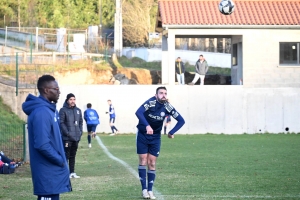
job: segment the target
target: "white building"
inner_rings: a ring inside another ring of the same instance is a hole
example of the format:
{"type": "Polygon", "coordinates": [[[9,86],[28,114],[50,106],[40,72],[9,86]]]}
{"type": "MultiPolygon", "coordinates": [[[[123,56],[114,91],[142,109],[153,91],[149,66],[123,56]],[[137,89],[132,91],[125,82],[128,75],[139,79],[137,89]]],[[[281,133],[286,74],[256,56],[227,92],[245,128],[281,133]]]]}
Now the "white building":
{"type": "Polygon", "coordinates": [[[188,1],[190,0],[178,0],[174,1],[164,0],[160,0],[157,19],[156,31],[163,33],[162,56],[162,79],[164,83],[173,85],[175,82],[173,74],[175,73],[174,62],[176,58],[175,51],[175,38],[189,38],[193,37],[204,38],[213,38],[232,37],[231,67],[232,71],[232,85],[239,84],[242,80],[245,87],[269,87],[273,88],[282,87],[300,87],[300,45],[300,17],[299,13],[300,7],[300,1],[295,0],[275,1],[253,1],[235,0],[235,11],[230,15],[222,15],[218,9],[218,1],[200,0],[188,1]]]}

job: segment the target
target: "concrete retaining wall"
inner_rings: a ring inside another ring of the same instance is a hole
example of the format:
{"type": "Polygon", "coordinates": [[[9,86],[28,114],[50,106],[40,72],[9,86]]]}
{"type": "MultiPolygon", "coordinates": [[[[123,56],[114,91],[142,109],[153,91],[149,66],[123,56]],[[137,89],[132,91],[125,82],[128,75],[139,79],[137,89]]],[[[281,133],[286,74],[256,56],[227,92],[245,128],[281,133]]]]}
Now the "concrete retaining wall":
{"type": "MultiPolygon", "coordinates": [[[[242,86],[201,86],[176,85],[174,86],[167,86],[169,98],[172,104],[186,120],[186,124],[179,130],[178,134],[198,134],[213,133],[220,134],[267,133],[300,132],[300,123],[298,123],[300,116],[300,89],[296,88],[282,88],[278,89],[272,88],[245,88],[242,86]]],[[[132,85],[128,86],[122,85],[60,85],[61,89],[61,95],[57,107],[58,111],[62,106],[68,92],[76,95],[77,106],[84,111],[87,103],[92,103],[94,109],[98,111],[101,123],[97,128],[98,132],[110,133],[109,120],[109,116],[105,113],[108,109],[107,99],[111,99],[116,111],[116,127],[123,133],[135,133],[136,129],[137,119],[134,113],[140,105],[146,100],[155,94],[157,85],[132,85]]],[[[13,88],[1,86],[1,95],[5,102],[12,107],[14,112],[18,114],[21,118],[26,119],[26,117],[22,111],[21,106],[29,92],[34,92],[33,89],[20,90],[20,94],[16,97],[13,88]]],[[[172,119],[172,128],[175,124],[176,120],[172,119]]],[[[86,132],[86,126],[84,122],[84,129],[86,132]]]]}

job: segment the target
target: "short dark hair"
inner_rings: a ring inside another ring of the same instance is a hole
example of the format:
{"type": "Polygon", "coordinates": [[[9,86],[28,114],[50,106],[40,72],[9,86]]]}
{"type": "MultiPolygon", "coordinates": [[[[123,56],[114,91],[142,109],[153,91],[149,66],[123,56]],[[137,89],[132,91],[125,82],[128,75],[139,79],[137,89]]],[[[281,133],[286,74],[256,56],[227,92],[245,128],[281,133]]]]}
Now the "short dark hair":
{"type": "Polygon", "coordinates": [[[40,77],[39,78],[37,82],[37,86],[39,93],[43,93],[43,90],[49,82],[55,81],[55,78],[53,76],[49,75],[44,75],[40,77]]]}
{"type": "Polygon", "coordinates": [[[91,108],[92,106],[91,102],[90,104],[89,102],[87,105],[87,108],[91,108]]]}
{"type": "Polygon", "coordinates": [[[161,89],[167,90],[165,86],[161,86],[156,89],[156,94],[158,94],[158,91],[161,89]]]}
{"type": "Polygon", "coordinates": [[[203,57],[202,53],[199,57],[203,57]]]}

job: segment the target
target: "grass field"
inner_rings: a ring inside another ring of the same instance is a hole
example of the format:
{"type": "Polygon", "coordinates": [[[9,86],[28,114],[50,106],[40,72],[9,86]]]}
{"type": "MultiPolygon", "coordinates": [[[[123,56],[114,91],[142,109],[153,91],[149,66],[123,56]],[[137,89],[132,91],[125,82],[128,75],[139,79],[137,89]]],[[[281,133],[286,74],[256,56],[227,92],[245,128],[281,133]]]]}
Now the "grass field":
{"type": "MultiPolygon", "coordinates": [[[[172,140],[162,135],[162,150],[157,162],[157,175],[154,187],[157,199],[171,200],[202,199],[300,199],[300,157],[299,153],[300,135],[292,134],[281,134],[277,135],[269,134],[243,135],[209,135],[178,135],[172,140]]],[[[100,139],[93,139],[91,149],[87,148],[86,135],[82,138],[78,152],[75,170],[81,179],[72,179],[73,192],[61,194],[61,200],[86,199],[100,199],[104,200],[125,199],[141,199],[141,189],[137,174],[138,159],[135,150],[135,135],[119,135],[112,137],[102,134],[98,134],[100,139]],[[98,144],[104,144],[104,148],[98,144]]],[[[32,194],[32,187],[29,164],[17,168],[16,173],[9,175],[0,175],[0,199],[6,200],[37,199],[32,194]]]]}

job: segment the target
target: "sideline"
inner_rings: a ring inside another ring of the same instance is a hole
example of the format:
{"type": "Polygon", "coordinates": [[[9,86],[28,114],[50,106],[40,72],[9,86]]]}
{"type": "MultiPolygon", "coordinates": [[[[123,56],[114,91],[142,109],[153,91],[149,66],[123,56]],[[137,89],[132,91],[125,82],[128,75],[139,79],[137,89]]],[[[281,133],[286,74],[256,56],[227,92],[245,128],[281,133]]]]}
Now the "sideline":
{"type": "MultiPolygon", "coordinates": [[[[118,162],[124,166],[127,170],[139,180],[139,176],[137,172],[129,165],[127,163],[111,154],[103,143],[99,136],[97,135],[96,134],[96,138],[99,145],[107,155],[107,156],[113,160],[117,161],[118,162]]],[[[155,199],[159,199],[164,200],[164,199],[161,193],[158,191],[153,187],[153,191],[156,197],[158,197],[155,199]]]]}

